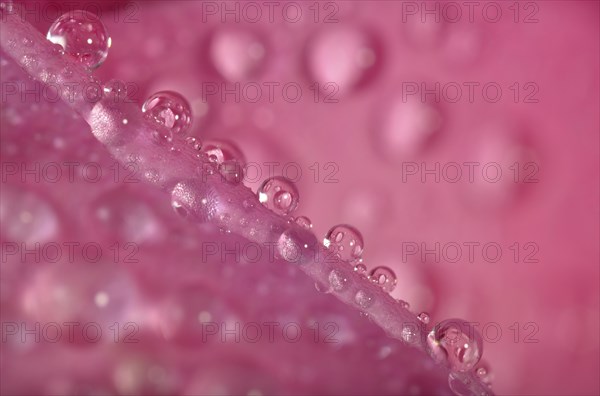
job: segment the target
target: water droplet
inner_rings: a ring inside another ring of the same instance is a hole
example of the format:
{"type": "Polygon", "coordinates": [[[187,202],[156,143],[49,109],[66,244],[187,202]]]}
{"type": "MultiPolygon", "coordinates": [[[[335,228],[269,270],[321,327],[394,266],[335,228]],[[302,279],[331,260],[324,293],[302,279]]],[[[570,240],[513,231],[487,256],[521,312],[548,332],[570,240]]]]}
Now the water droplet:
{"type": "Polygon", "coordinates": [[[266,49],[263,43],[259,38],[248,32],[240,30],[220,30],[214,34],[210,45],[209,54],[214,67],[224,79],[234,82],[245,80],[250,78],[255,75],[260,69],[264,61],[266,49]]]}
{"type": "Polygon", "coordinates": [[[351,263],[360,262],[364,246],[363,238],[359,231],[350,225],[343,224],[332,227],[326,235],[324,241],[324,245],[333,252],[340,258],[351,263]]]}
{"type": "Polygon", "coordinates": [[[329,282],[333,290],[337,291],[341,291],[345,289],[347,285],[348,281],[348,275],[341,270],[337,269],[333,269],[329,274],[329,282]]]}
{"type": "Polygon", "coordinates": [[[408,324],[403,326],[401,336],[404,341],[410,344],[414,344],[417,340],[417,331],[416,326],[408,324]]]}
{"type": "Polygon", "coordinates": [[[64,14],[57,19],[50,27],[47,34],[47,39],[53,43],[61,45],[64,49],[65,53],[73,57],[90,69],[96,68],[102,64],[108,55],[108,51],[111,45],[111,40],[103,23],[97,16],[90,12],[79,10],[75,10],[64,14]]]}
{"type": "Polygon", "coordinates": [[[449,386],[453,393],[457,396],[465,396],[472,395],[472,393],[468,386],[469,385],[455,374],[457,373],[450,373],[448,378],[448,382],[449,386]]]}
{"type": "Polygon", "coordinates": [[[244,177],[243,167],[235,160],[228,160],[219,164],[219,171],[223,179],[229,183],[233,184],[237,184],[241,183],[244,177]]]}
{"type": "Polygon", "coordinates": [[[25,47],[29,48],[33,47],[34,43],[32,38],[28,36],[26,36],[22,38],[22,45],[25,47]]]}
{"type": "Polygon", "coordinates": [[[397,301],[404,309],[408,309],[410,308],[410,304],[407,302],[403,300],[399,300],[401,299],[397,300],[397,301]]]}
{"type": "Polygon", "coordinates": [[[459,371],[467,371],[473,368],[479,361],[483,352],[483,345],[481,336],[475,328],[470,323],[460,319],[449,319],[441,322],[436,325],[427,336],[427,342],[430,355],[439,363],[446,363],[452,370],[459,371]]]}
{"type": "Polygon", "coordinates": [[[493,376],[489,369],[485,366],[481,366],[476,369],[476,373],[483,383],[490,387],[492,386],[493,376]]]}
{"type": "Polygon", "coordinates": [[[191,108],[186,99],[178,93],[171,91],[160,91],[150,96],[144,103],[142,107],[142,112],[144,112],[146,119],[165,129],[170,133],[174,135],[183,135],[188,131],[192,121],[191,108]]]}
{"type": "Polygon", "coordinates": [[[313,228],[312,222],[311,221],[308,217],[304,216],[300,216],[296,218],[295,218],[294,222],[303,228],[309,230],[313,228]]]}
{"type": "Polygon", "coordinates": [[[389,293],[395,289],[397,283],[397,279],[395,274],[392,270],[384,266],[380,266],[375,268],[370,272],[369,276],[372,281],[382,287],[384,291],[389,293]]]}
{"type": "Polygon", "coordinates": [[[220,164],[226,161],[233,160],[237,161],[243,167],[245,164],[245,158],[241,150],[233,143],[229,141],[216,139],[206,140],[202,146],[202,150],[208,157],[209,161],[218,164],[220,164]]]}
{"type": "Polygon", "coordinates": [[[264,181],[257,191],[259,200],[264,205],[276,213],[282,215],[287,215],[295,210],[299,202],[299,193],[293,182],[284,177],[276,176],[264,181]]]}
{"type": "Polygon", "coordinates": [[[315,81],[319,83],[321,89],[326,93],[343,93],[361,85],[373,76],[378,62],[378,53],[373,38],[359,30],[343,27],[335,27],[322,32],[313,40],[309,44],[307,60],[307,66],[315,81]]]}
{"type": "Polygon", "coordinates": [[[386,109],[376,129],[376,148],[388,160],[393,162],[402,161],[408,156],[415,156],[424,150],[442,127],[442,116],[437,107],[423,100],[417,95],[408,98],[392,100],[386,109]]]}
{"type": "Polygon", "coordinates": [[[374,298],[371,293],[365,290],[360,290],[356,293],[355,298],[355,303],[360,307],[364,309],[367,309],[372,306],[374,302],[374,298]]]}
{"type": "Polygon", "coordinates": [[[195,137],[186,137],[185,142],[189,145],[195,150],[201,150],[202,146],[200,140],[195,137]]]}
{"type": "Polygon", "coordinates": [[[310,231],[295,229],[288,229],[282,233],[277,242],[277,250],[280,256],[285,260],[300,265],[305,264],[312,260],[316,261],[317,249],[316,250],[317,241],[315,236],[310,231]]]}
{"type": "Polygon", "coordinates": [[[113,79],[105,83],[103,87],[103,93],[104,97],[111,101],[115,104],[124,103],[128,98],[128,93],[126,84],[122,81],[117,79],[113,79]]]}
{"type": "Polygon", "coordinates": [[[206,222],[215,216],[217,210],[218,200],[215,193],[207,184],[194,180],[179,182],[172,191],[171,196],[171,204],[176,213],[181,216],[197,222],[206,222]]]}
{"type": "Polygon", "coordinates": [[[367,276],[367,266],[361,263],[354,266],[354,271],[362,275],[367,276]]]}
{"type": "Polygon", "coordinates": [[[417,317],[422,323],[427,324],[430,322],[430,315],[426,312],[422,312],[418,314],[417,317]]]}

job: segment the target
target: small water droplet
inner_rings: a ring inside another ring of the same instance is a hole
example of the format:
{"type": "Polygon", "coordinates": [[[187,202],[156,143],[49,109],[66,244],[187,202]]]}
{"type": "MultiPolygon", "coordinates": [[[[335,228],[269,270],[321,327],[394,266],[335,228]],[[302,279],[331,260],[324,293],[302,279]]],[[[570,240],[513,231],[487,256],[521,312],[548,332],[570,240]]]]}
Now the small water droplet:
{"type": "Polygon", "coordinates": [[[367,309],[372,306],[374,302],[374,298],[370,292],[365,290],[360,290],[356,293],[355,298],[355,303],[360,307],[364,309],[367,309]]]}
{"type": "Polygon", "coordinates": [[[25,47],[29,48],[33,47],[33,45],[34,43],[32,38],[28,36],[26,36],[22,38],[22,45],[25,47]]]}
{"type": "Polygon", "coordinates": [[[108,55],[108,51],[111,45],[111,40],[103,23],[97,16],[90,12],[79,10],[75,10],[64,14],[57,19],[50,27],[47,34],[48,40],[63,47],[66,53],[89,68],[96,68],[102,64],[108,55]]]}
{"type": "Polygon", "coordinates": [[[311,221],[308,217],[304,216],[300,216],[296,218],[295,218],[294,222],[303,228],[309,230],[313,228],[313,225],[311,221]]]}
{"type": "Polygon", "coordinates": [[[192,122],[191,107],[185,98],[178,93],[171,91],[160,91],[150,96],[144,103],[142,107],[142,111],[145,115],[146,119],[158,126],[166,130],[173,135],[184,135],[188,130],[192,122]]]}
{"type": "Polygon", "coordinates": [[[329,282],[333,290],[337,291],[341,291],[345,289],[347,285],[348,281],[348,275],[341,270],[337,269],[333,269],[329,274],[329,282]]]}
{"type": "Polygon", "coordinates": [[[375,268],[370,272],[369,276],[372,281],[382,287],[384,291],[389,293],[395,289],[397,283],[397,279],[395,274],[392,270],[384,266],[380,266],[375,268]]]}
{"type": "Polygon", "coordinates": [[[426,312],[422,312],[418,314],[417,317],[422,323],[427,324],[430,322],[430,315],[426,312]]]}
{"type": "Polygon", "coordinates": [[[186,137],[185,142],[195,150],[201,150],[202,146],[202,145],[199,139],[195,137],[186,137]]]}
{"type": "Polygon", "coordinates": [[[341,259],[353,263],[360,263],[364,245],[362,236],[358,230],[349,225],[341,224],[331,228],[326,235],[323,244],[341,259]]]}
{"type": "Polygon", "coordinates": [[[396,301],[405,309],[409,309],[410,308],[410,304],[407,302],[403,300],[400,299],[396,301]]]}
{"type": "Polygon", "coordinates": [[[284,177],[276,176],[264,181],[257,191],[259,200],[264,205],[276,213],[284,216],[294,211],[298,205],[299,199],[299,193],[293,182],[284,177]]]}
{"type": "Polygon", "coordinates": [[[242,152],[233,142],[217,139],[205,140],[202,146],[202,152],[206,154],[211,162],[218,164],[220,164],[226,161],[235,160],[243,167],[245,164],[245,158],[242,152]]]}
{"type": "Polygon", "coordinates": [[[449,319],[441,322],[436,325],[427,336],[427,342],[430,355],[439,363],[446,363],[451,370],[460,371],[467,371],[473,368],[479,361],[483,352],[483,344],[481,336],[472,324],[461,319],[449,319]]]}
{"type": "Polygon", "coordinates": [[[468,396],[474,394],[469,387],[469,381],[465,381],[459,377],[456,373],[450,373],[448,378],[448,382],[449,386],[453,393],[457,396],[468,396]]]}
{"type": "Polygon", "coordinates": [[[489,369],[485,366],[481,366],[476,369],[476,373],[483,383],[490,387],[492,386],[493,376],[489,369]]]}
{"type": "Polygon", "coordinates": [[[146,179],[147,180],[152,183],[158,183],[160,180],[160,175],[157,169],[150,169],[144,172],[144,176],[146,179]]]}
{"type": "Polygon", "coordinates": [[[354,266],[354,271],[364,276],[368,276],[367,273],[367,266],[361,263],[354,266]]]}
{"type": "Polygon", "coordinates": [[[410,344],[414,344],[417,340],[417,335],[416,326],[408,324],[403,326],[401,336],[404,341],[410,344]]]}
{"type": "Polygon", "coordinates": [[[280,256],[285,260],[300,265],[305,264],[312,260],[316,261],[317,249],[316,250],[317,241],[315,236],[310,231],[295,229],[288,229],[282,233],[277,242],[277,250],[280,256]]]}
{"type": "Polygon", "coordinates": [[[244,177],[243,167],[235,160],[228,160],[219,164],[219,171],[223,179],[227,182],[233,184],[237,184],[241,183],[244,177]]]}
{"type": "Polygon", "coordinates": [[[178,182],[171,193],[171,204],[176,213],[195,222],[205,222],[210,220],[216,214],[218,202],[216,195],[212,189],[204,183],[194,180],[178,182]]]}

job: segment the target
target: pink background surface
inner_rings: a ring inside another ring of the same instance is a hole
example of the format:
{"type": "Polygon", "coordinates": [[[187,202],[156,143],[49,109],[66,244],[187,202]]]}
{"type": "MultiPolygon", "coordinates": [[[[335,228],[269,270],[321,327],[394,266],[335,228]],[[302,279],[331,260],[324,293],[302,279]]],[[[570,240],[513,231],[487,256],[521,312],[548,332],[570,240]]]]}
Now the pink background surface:
{"type": "MultiPolygon", "coordinates": [[[[549,2],[522,3],[517,24],[510,3],[498,3],[503,13],[498,23],[490,23],[477,7],[471,24],[464,4],[459,24],[406,13],[407,3],[390,1],[358,2],[319,3],[321,14],[316,24],[310,2],[299,2],[307,19],[289,24],[277,10],[272,24],[265,15],[256,23],[207,14],[206,3],[153,1],[127,8],[103,7],[103,19],[114,41],[107,60],[95,73],[102,81],[117,78],[140,87],[133,95],[138,102],[162,88],[178,91],[190,101],[195,117],[193,134],[201,139],[222,138],[237,142],[248,162],[257,163],[263,177],[249,185],[255,190],[270,172],[268,162],[277,161],[276,174],[291,162],[303,172],[297,183],[301,202],[297,213],[311,217],[319,239],[335,223],[356,225],[365,239],[364,263],[370,268],[385,264],[397,273],[398,285],[391,295],[409,302],[414,312],[429,311],[434,323],[446,317],[459,317],[502,329],[498,342],[486,342],[484,357],[494,376],[494,391],[500,394],[598,394],[599,388],[599,145],[599,2],[549,2]],[[469,162],[498,163],[506,176],[498,183],[462,178],[456,183],[403,174],[403,162],[428,165],[469,162]],[[457,83],[464,96],[455,104],[442,93],[441,98],[411,96],[410,112],[401,98],[407,82],[430,87],[457,83]],[[234,84],[261,84],[263,98],[254,104],[242,90],[239,104],[230,96],[211,95],[203,102],[207,84],[234,84]],[[405,243],[425,244],[429,249],[454,243],[463,246],[461,259],[451,263],[446,254],[403,257],[405,243]],[[302,87],[302,99],[292,104],[277,87],[271,101],[264,83],[295,83],[302,87]],[[312,83],[335,83],[337,103],[314,102],[312,83]],[[535,183],[512,182],[513,162],[535,164],[535,183]],[[491,81],[502,88],[502,97],[494,104],[479,89],[491,81]],[[497,263],[482,254],[480,246],[496,242],[503,250],[497,263]],[[395,146],[383,136],[387,132],[416,141],[395,146]],[[526,83],[535,88],[536,103],[525,103],[526,83]],[[466,242],[478,243],[473,262],[469,262],[466,242]],[[480,83],[471,102],[465,82],[480,83]],[[335,9],[336,23],[323,23],[324,15],[335,9]],[[536,23],[523,23],[524,18],[535,9],[536,23]],[[420,132],[415,124],[440,122],[420,132]],[[520,83],[517,104],[511,85],[520,83]],[[524,259],[535,246],[534,263],[524,259]],[[135,23],[122,23],[129,10],[135,23]],[[513,244],[518,243],[520,256],[515,261],[513,244]],[[433,111],[434,120],[420,111],[433,111]]],[[[45,197],[56,210],[57,231],[18,231],[7,211],[2,212],[2,240],[70,240],[135,241],[142,244],[141,255],[151,263],[160,254],[170,275],[152,275],[160,264],[133,269],[145,306],[166,304],[170,295],[187,301],[227,299],[250,319],[270,309],[281,313],[287,310],[247,289],[253,275],[246,270],[233,280],[209,282],[203,274],[188,292],[212,297],[186,297],[180,283],[192,261],[175,229],[193,239],[232,241],[209,230],[191,231],[170,212],[168,200],[144,186],[29,185],[11,177],[3,186],[3,205],[25,205],[28,188],[45,197]],[[89,204],[112,188],[116,207],[113,229],[95,226],[89,204]],[[130,194],[143,203],[129,206],[120,197],[130,194]],[[165,276],[165,282],[138,280],[165,276]]],[[[37,117],[28,104],[8,101],[2,115],[2,161],[61,160],[94,153],[106,167],[112,162],[80,120],[72,120],[59,105],[43,106],[37,117]],[[66,148],[58,149],[43,136],[35,140],[35,133],[65,137],[66,148]],[[21,123],[10,109],[21,112],[21,123]]],[[[44,279],[32,268],[17,270],[2,262],[2,320],[52,318],[53,305],[44,306],[44,279]],[[33,314],[19,302],[32,293],[39,296],[33,314]]],[[[349,308],[314,291],[310,280],[269,268],[274,284],[299,285],[296,298],[289,298],[289,316],[296,317],[327,307],[366,340],[373,329],[349,308]],[[297,298],[313,302],[302,309],[297,298]]],[[[339,370],[327,371],[330,381],[353,383],[357,392],[389,393],[381,383],[351,378],[360,373],[388,379],[391,362],[380,362],[375,375],[369,357],[350,359],[331,357],[339,370]]],[[[22,357],[3,344],[3,381],[9,393],[20,389],[16,382],[30,364],[47,358],[22,357]]],[[[281,343],[266,347],[269,366],[280,358],[311,362],[311,354],[281,343]]],[[[327,388],[326,381],[281,388],[289,392],[339,392],[344,386],[327,388]]],[[[211,363],[241,351],[218,344],[201,358],[211,363]]],[[[247,370],[240,375],[228,373],[225,363],[210,376],[262,377],[247,370]]],[[[323,351],[312,345],[316,367],[327,366],[323,351]]],[[[44,33],[51,21],[43,17],[31,22],[44,33]]],[[[368,356],[367,347],[357,340],[347,347],[368,356]]],[[[43,370],[30,378],[32,384],[48,383],[43,370]]],[[[65,378],[78,376],[77,368],[63,368],[65,378]]],[[[410,367],[410,356],[396,360],[397,367],[410,367]]],[[[76,358],[86,360],[100,352],[88,350],[76,358]]],[[[200,381],[199,392],[213,389],[200,381]]],[[[185,358],[168,367],[186,366],[185,358]]],[[[155,359],[169,361],[167,351],[155,359]]],[[[438,383],[434,375],[421,383],[438,383]]],[[[207,271],[219,278],[219,267],[207,271]]],[[[107,273],[112,280],[128,276],[107,273]]],[[[376,343],[386,338],[377,332],[376,343]]],[[[122,301],[135,300],[126,293],[122,301]]],[[[213,306],[213,313],[227,309],[213,306]]],[[[70,348],[59,350],[69,357],[70,348]]]]}

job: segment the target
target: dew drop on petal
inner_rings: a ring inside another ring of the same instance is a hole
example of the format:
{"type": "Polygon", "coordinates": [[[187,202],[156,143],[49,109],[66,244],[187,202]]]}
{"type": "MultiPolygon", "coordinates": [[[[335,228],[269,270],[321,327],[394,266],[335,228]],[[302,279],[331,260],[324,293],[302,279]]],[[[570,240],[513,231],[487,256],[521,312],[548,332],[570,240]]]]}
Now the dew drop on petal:
{"type": "Polygon", "coordinates": [[[410,308],[410,304],[407,302],[403,300],[397,300],[397,301],[404,309],[408,309],[410,308]]]}
{"type": "Polygon", "coordinates": [[[422,312],[418,314],[417,317],[422,323],[427,324],[430,322],[430,315],[426,312],[422,312]]]}
{"type": "Polygon", "coordinates": [[[316,260],[315,256],[317,253],[315,252],[317,241],[314,235],[310,231],[295,229],[288,229],[281,234],[278,239],[276,244],[277,252],[281,258],[289,262],[301,265],[306,264],[312,260],[316,260]]]}
{"type": "Polygon", "coordinates": [[[354,266],[354,271],[364,276],[368,276],[367,273],[367,269],[366,265],[360,263],[354,266]]]}
{"type": "Polygon", "coordinates": [[[341,259],[353,263],[359,263],[361,260],[364,244],[362,236],[358,230],[349,225],[341,224],[333,227],[329,230],[324,239],[324,245],[341,259]]]}
{"type": "Polygon", "coordinates": [[[244,177],[243,167],[235,160],[228,160],[219,164],[219,171],[223,179],[227,182],[233,184],[238,184],[242,182],[244,177]]]}
{"type": "Polygon", "coordinates": [[[65,53],[73,57],[87,67],[91,69],[97,68],[105,61],[111,44],[111,40],[103,23],[96,15],[87,11],[79,10],[75,10],[64,14],[57,19],[50,27],[47,34],[47,39],[55,44],[61,45],[64,49],[65,53]]]}
{"type": "Polygon", "coordinates": [[[329,274],[328,280],[330,285],[333,290],[337,291],[341,291],[345,289],[347,285],[348,281],[348,275],[341,270],[337,269],[333,269],[329,274]]]}
{"type": "Polygon", "coordinates": [[[287,215],[294,211],[298,205],[299,201],[299,193],[293,182],[286,178],[278,176],[274,176],[264,181],[259,188],[257,192],[259,200],[264,205],[271,210],[280,215],[287,215]]]}
{"type": "Polygon", "coordinates": [[[450,373],[448,379],[448,384],[454,395],[459,396],[467,396],[472,394],[472,393],[467,384],[454,373],[450,373]]]}
{"type": "Polygon", "coordinates": [[[389,268],[384,266],[380,266],[371,270],[369,274],[370,279],[375,283],[383,288],[384,291],[388,292],[392,292],[395,288],[397,283],[397,279],[395,273],[389,268]]]}
{"type": "Polygon", "coordinates": [[[216,194],[209,186],[196,180],[191,180],[178,183],[171,192],[171,204],[175,212],[181,216],[195,222],[206,222],[211,220],[215,215],[217,211],[218,201],[216,194]]]}
{"type": "Polygon", "coordinates": [[[433,359],[440,363],[446,363],[449,368],[455,371],[467,371],[473,368],[479,361],[483,352],[483,346],[482,337],[472,324],[461,319],[449,319],[441,322],[436,325],[427,336],[427,340],[428,350],[433,359]]]}
{"type": "Polygon", "coordinates": [[[294,222],[303,228],[309,230],[313,228],[313,225],[311,221],[308,217],[304,216],[300,216],[296,218],[295,218],[294,222]]]}
{"type": "Polygon", "coordinates": [[[210,161],[216,164],[220,164],[226,161],[233,160],[237,161],[243,167],[246,161],[242,151],[232,142],[226,140],[216,139],[211,139],[203,142],[201,151],[207,155],[209,160],[210,161]]]}
{"type": "Polygon", "coordinates": [[[150,96],[144,103],[142,107],[142,111],[147,119],[160,127],[165,129],[174,135],[183,135],[189,130],[192,120],[191,108],[187,100],[181,94],[171,91],[160,91],[150,96]]]}
{"type": "Polygon", "coordinates": [[[364,290],[359,290],[355,295],[354,299],[356,304],[360,307],[364,309],[366,309],[372,306],[374,302],[374,298],[372,294],[368,291],[364,290]]]}

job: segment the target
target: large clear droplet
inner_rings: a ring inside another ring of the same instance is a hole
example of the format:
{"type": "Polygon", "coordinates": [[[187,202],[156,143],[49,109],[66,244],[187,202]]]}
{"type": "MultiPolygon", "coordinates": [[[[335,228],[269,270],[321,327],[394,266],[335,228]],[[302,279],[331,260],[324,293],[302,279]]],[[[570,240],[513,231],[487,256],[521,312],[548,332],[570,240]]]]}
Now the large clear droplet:
{"type": "Polygon", "coordinates": [[[145,115],[146,119],[154,123],[158,126],[165,129],[173,135],[183,135],[188,131],[192,121],[191,108],[186,99],[178,93],[171,91],[162,91],[154,94],[145,101],[142,107],[142,111],[145,115]]]}
{"type": "Polygon", "coordinates": [[[276,213],[282,215],[287,215],[295,210],[299,202],[299,193],[293,182],[284,177],[276,176],[264,181],[257,191],[259,200],[264,205],[276,213]]]}
{"type": "Polygon", "coordinates": [[[364,246],[363,238],[359,231],[350,225],[342,224],[332,227],[326,235],[324,241],[324,245],[331,251],[341,259],[352,263],[356,263],[360,262],[364,246]]]}
{"type": "Polygon", "coordinates": [[[108,51],[111,45],[111,39],[108,35],[106,28],[100,19],[94,14],[87,11],[79,10],[75,10],[62,15],[50,26],[47,35],[48,40],[63,47],[66,54],[70,55],[90,69],[96,68],[102,64],[108,55],[108,51]]]}
{"type": "Polygon", "coordinates": [[[395,289],[397,283],[397,279],[395,273],[389,268],[384,266],[380,266],[375,268],[370,272],[369,276],[372,281],[382,287],[384,291],[389,293],[395,289]]]}
{"type": "Polygon", "coordinates": [[[430,355],[439,363],[446,363],[449,368],[455,371],[467,371],[473,368],[479,361],[483,352],[483,344],[481,336],[472,324],[461,319],[449,319],[441,322],[435,326],[427,336],[427,343],[430,355]]]}

